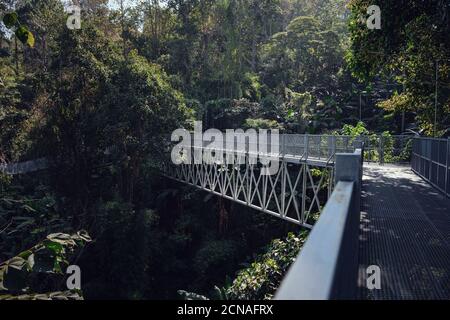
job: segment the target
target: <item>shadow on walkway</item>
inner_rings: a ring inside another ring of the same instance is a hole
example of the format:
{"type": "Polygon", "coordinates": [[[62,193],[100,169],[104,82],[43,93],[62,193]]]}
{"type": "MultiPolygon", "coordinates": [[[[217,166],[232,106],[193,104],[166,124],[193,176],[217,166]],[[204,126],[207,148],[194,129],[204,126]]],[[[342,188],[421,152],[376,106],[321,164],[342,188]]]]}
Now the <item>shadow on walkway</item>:
{"type": "Polygon", "coordinates": [[[430,186],[408,168],[404,167],[367,165],[364,170],[359,255],[360,268],[359,277],[359,299],[450,299],[450,200],[430,186]],[[381,270],[381,290],[368,290],[366,284],[366,268],[371,265],[378,265],[381,270]]]}

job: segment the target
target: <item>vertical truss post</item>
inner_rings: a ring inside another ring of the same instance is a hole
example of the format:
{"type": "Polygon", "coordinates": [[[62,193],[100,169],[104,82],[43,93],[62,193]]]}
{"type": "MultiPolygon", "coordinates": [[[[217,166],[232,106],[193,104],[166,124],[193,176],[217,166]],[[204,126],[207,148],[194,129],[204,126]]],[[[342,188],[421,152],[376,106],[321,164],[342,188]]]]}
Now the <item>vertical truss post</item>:
{"type": "Polygon", "coordinates": [[[328,180],[328,193],[327,198],[328,200],[331,196],[333,188],[333,182],[334,172],[334,168],[330,168],[328,172],[329,175],[328,180]]]}
{"type": "Polygon", "coordinates": [[[263,175],[265,176],[262,176],[262,197],[262,207],[264,211],[267,210],[268,205],[270,200],[270,196],[268,199],[267,195],[268,188],[268,182],[269,176],[267,175],[263,175]]]}
{"type": "Polygon", "coordinates": [[[283,160],[281,169],[283,172],[282,171],[281,190],[281,211],[280,213],[283,218],[286,214],[285,209],[286,187],[286,181],[288,172],[287,169],[287,162],[283,160]]]}
{"type": "Polygon", "coordinates": [[[447,140],[447,145],[446,143],[447,148],[446,149],[446,162],[445,181],[445,192],[448,197],[449,195],[450,190],[448,190],[449,181],[449,177],[450,155],[450,136],[447,140]]]}
{"type": "Polygon", "coordinates": [[[307,172],[308,168],[306,163],[305,163],[301,165],[303,166],[302,186],[302,198],[301,217],[301,223],[303,223],[305,219],[306,209],[306,200],[307,176],[307,172]]]}
{"type": "Polygon", "coordinates": [[[245,191],[244,189],[244,194],[246,194],[246,199],[247,205],[250,205],[251,203],[251,190],[252,178],[251,178],[253,174],[253,167],[249,162],[249,158],[247,158],[246,161],[247,170],[246,171],[246,185],[247,187],[245,191]]]}
{"type": "Polygon", "coordinates": [[[226,164],[221,164],[220,170],[221,176],[221,192],[222,196],[225,195],[226,191],[226,178],[228,167],[224,165],[226,164]]]}
{"type": "Polygon", "coordinates": [[[239,168],[240,171],[240,165],[235,162],[234,163],[232,166],[232,180],[230,181],[230,185],[232,193],[233,199],[236,200],[237,198],[237,182],[238,178],[237,175],[238,173],[236,169],[237,168],[239,168]]]}

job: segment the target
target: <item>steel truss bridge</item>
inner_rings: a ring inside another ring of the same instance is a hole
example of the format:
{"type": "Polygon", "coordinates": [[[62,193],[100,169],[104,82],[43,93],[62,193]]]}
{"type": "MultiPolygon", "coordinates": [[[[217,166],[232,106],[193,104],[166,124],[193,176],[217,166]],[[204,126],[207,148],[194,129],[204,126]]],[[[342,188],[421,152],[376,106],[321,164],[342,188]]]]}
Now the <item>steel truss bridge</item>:
{"type": "Polygon", "coordinates": [[[302,135],[289,134],[279,135],[276,147],[278,153],[273,153],[271,149],[264,153],[253,154],[251,150],[258,150],[257,146],[252,146],[251,142],[247,140],[244,149],[238,152],[228,149],[224,142],[223,148],[212,150],[208,149],[208,143],[193,140],[189,150],[183,150],[192,155],[197,152],[211,151],[222,154],[227,161],[217,161],[211,164],[203,163],[199,164],[185,163],[175,165],[168,161],[162,161],[159,168],[167,177],[180,182],[185,183],[241,204],[308,228],[312,227],[311,215],[321,212],[323,203],[330,197],[334,183],[334,167],[335,155],[340,152],[353,153],[360,140],[346,136],[302,135]],[[263,175],[263,166],[250,161],[252,156],[265,157],[278,160],[279,167],[275,175],[263,175]]]}
{"type": "MultiPolygon", "coordinates": [[[[275,299],[450,299],[450,198],[450,143],[450,139],[430,139],[399,136],[393,137],[361,137],[301,135],[281,135],[276,154],[270,152],[261,155],[279,159],[279,170],[274,176],[262,175],[262,166],[249,162],[252,149],[248,143],[244,152],[234,153],[226,148],[215,148],[214,152],[233,157],[235,165],[218,162],[210,164],[185,164],[174,165],[166,161],[160,164],[160,169],[167,177],[294,223],[312,230],[302,250],[277,291],[275,299]],[[368,270],[374,267],[380,272],[380,288],[368,288],[368,270]],[[310,219],[317,213],[321,213],[318,220],[310,219]]],[[[207,145],[193,143],[189,153],[209,151],[207,145]]]]}

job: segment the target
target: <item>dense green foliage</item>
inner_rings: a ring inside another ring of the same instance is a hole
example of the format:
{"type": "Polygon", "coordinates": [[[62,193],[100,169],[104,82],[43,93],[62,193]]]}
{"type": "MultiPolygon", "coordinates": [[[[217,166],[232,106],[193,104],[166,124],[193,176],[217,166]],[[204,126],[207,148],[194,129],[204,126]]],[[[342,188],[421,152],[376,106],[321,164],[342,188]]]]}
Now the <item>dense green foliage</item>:
{"type": "Polygon", "coordinates": [[[92,239],[84,232],[79,232],[72,235],[60,233],[52,234],[48,235],[45,239],[29,249],[20,253],[16,256],[0,264],[0,299],[9,299],[13,298],[17,295],[22,296],[30,293],[35,295],[32,299],[76,299],[80,297],[80,293],[75,290],[71,292],[64,288],[65,281],[65,272],[68,266],[77,260],[80,250],[92,239]],[[65,292],[59,292],[56,290],[62,290],[65,292]]]}
{"type": "Polygon", "coordinates": [[[367,7],[372,2],[364,0],[351,0],[350,4],[351,14],[349,25],[351,34],[351,44],[348,56],[349,64],[355,74],[359,79],[367,81],[377,76],[383,79],[392,79],[403,86],[403,90],[396,90],[393,95],[384,101],[380,101],[380,106],[390,112],[400,112],[405,111],[414,113],[417,117],[419,126],[429,134],[446,132],[450,125],[450,40],[449,5],[447,0],[438,0],[422,1],[418,0],[378,1],[377,4],[382,10],[381,30],[370,30],[364,27],[359,21],[361,14],[365,13],[367,7]],[[437,129],[433,127],[434,121],[434,110],[436,93],[438,97],[437,129]],[[436,92],[436,73],[438,80],[436,92]]]}
{"type": "MultiPolygon", "coordinates": [[[[272,297],[282,277],[302,246],[306,233],[292,225],[164,179],[153,169],[152,164],[161,151],[161,136],[181,127],[190,129],[194,120],[202,120],[204,129],[273,128],[286,133],[334,133],[355,136],[382,133],[386,144],[385,161],[407,158],[406,152],[395,154],[392,135],[410,129],[444,135],[450,124],[448,6],[444,0],[422,1],[378,1],[382,11],[382,30],[368,30],[360,20],[370,2],[359,0],[284,0],[146,0],[129,7],[126,1],[89,0],[83,2],[81,30],[69,30],[66,26],[67,14],[60,0],[7,0],[0,3],[0,90],[0,164],[47,157],[52,170],[12,177],[0,173],[0,262],[7,261],[34,246],[45,247],[47,235],[56,233],[73,234],[85,229],[93,239],[77,260],[83,271],[83,294],[85,298],[161,299],[178,297],[177,290],[185,297],[206,297],[242,299],[263,299],[272,297]],[[434,101],[437,93],[437,128],[434,124],[434,101]],[[433,78],[436,64],[439,82],[436,90],[433,78]]],[[[32,299],[38,293],[64,290],[54,284],[44,288],[31,287],[26,293],[32,299]]],[[[31,273],[33,268],[20,259],[21,266],[31,273]]],[[[72,293],[57,293],[61,298],[72,293]]],[[[381,156],[374,151],[372,158],[381,156]]]]}
{"type": "Polygon", "coordinates": [[[289,234],[285,241],[275,240],[269,245],[265,253],[257,258],[249,267],[240,271],[230,287],[226,289],[227,297],[233,300],[258,300],[271,299],[279,286],[283,277],[296,258],[306,239],[308,232],[304,231],[298,236],[293,234],[289,234]]]}

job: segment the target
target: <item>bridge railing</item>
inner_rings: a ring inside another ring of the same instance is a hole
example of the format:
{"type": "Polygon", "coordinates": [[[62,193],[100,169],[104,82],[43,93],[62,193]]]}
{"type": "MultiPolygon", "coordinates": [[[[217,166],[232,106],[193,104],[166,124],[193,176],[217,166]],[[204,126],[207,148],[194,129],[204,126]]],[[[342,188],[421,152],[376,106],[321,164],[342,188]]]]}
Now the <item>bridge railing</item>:
{"type": "Polygon", "coordinates": [[[450,139],[422,138],[415,138],[413,142],[413,147],[411,165],[413,171],[439,190],[441,191],[450,197],[450,139]]]}
{"type": "Polygon", "coordinates": [[[48,167],[48,162],[46,158],[40,158],[38,159],[15,163],[4,163],[0,164],[0,172],[5,173],[3,174],[14,175],[21,174],[38,171],[40,170],[47,169],[48,167]]]}
{"type": "Polygon", "coordinates": [[[360,198],[362,179],[362,149],[358,149],[352,154],[337,154],[335,165],[335,188],[332,194],[295,262],[284,279],[275,296],[276,300],[316,300],[339,299],[353,299],[356,294],[358,269],[358,236],[360,213],[360,198]]]}
{"type": "Polygon", "coordinates": [[[185,183],[241,204],[296,224],[311,228],[316,218],[323,210],[323,206],[330,196],[335,185],[334,180],[335,161],[340,153],[352,154],[362,142],[357,137],[329,135],[294,135],[285,134],[273,137],[268,135],[268,147],[260,150],[259,141],[252,140],[244,134],[238,139],[223,139],[223,135],[217,134],[218,143],[211,143],[208,138],[184,135],[183,142],[172,142],[167,144],[167,154],[154,164],[166,177],[185,183]],[[262,163],[255,163],[254,153],[270,158],[275,171],[267,176],[262,163]],[[182,143],[175,149],[170,149],[177,143],[182,143]]]}
{"type": "Polygon", "coordinates": [[[356,149],[354,139],[348,136],[284,135],[280,135],[272,141],[269,135],[269,145],[267,149],[260,150],[255,146],[258,142],[245,137],[244,142],[239,138],[239,148],[236,140],[220,142],[216,145],[191,135],[189,143],[182,143],[176,150],[171,148],[180,142],[172,142],[167,145],[167,153],[155,164],[164,175],[174,180],[191,185],[246,206],[297,224],[310,228],[314,222],[316,216],[322,212],[323,205],[330,196],[334,186],[334,164],[336,152],[352,152],[356,149]],[[258,155],[265,155],[271,158],[272,164],[276,171],[269,175],[263,174],[263,164],[250,161],[255,149],[258,155]],[[171,156],[175,159],[172,163],[171,156]]]}
{"type": "MultiPolygon", "coordinates": [[[[389,163],[409,163],[411,159],[412,143],[413,137],[406,135],[367,135],[363,136],[333,135],[297,134],[280,134],[279,139],[268,144],[276,147],[277,151],[275,155],[289,159],[305,159],[312,158],[324,161],[334,161],[334,155],[337,153],[352,153],[355,149],[355,143],[359,142],[363,142],[365,147],[364,157],[364,161],[382,164],[389,163]]],[[[245,153],[258,148],[258,142],[245,141],[245,153]]],[[[194,138],[191,142],[206,149],[210,142],[201,140],[199,141],[194,138]]],[[[223,141],[223,150],[227,149],[226,141],[223,141]]],[[[237,137],[246,135],[236,134],[237,137]]]]}
{"type": "Polygon", "coordinates": [[[364,146],[365,152],[364,157],[364,161],[382,164],[389,163],[409,163],[411,159],[412,144],[413,136],[403,135],[370,135],[358,137],[360,140],[364,142],[364,146]]]}
{"type": "MultiPolygon", "coordinates": [[[[335,153],[349,153],[355,151],[355,141],[361,140],[355,137],[339,135],[323,135],[301,134],[280,134],[277,139],[273,139],[271,134],[267,135],[267,146],[266,153],[275,156],[290,159],[308,159],[313,158],[322,161],[334,162],[335,153]]],[[[224,139],[221,144],[220,150],[225,151],[229,149],[234,152],[242,148],[244,153],[248,154],[256,151],[260,153],[258,141],[252,141],[244,134],[235,133],[235,141],[231,144],[224,139]],[[240,147],[237,145],[240,138],[244,141],[245,145],[240,147]]],[[[211,142],[191,136],[191,144],[194,148],[209,149],[211,142]]]]}

